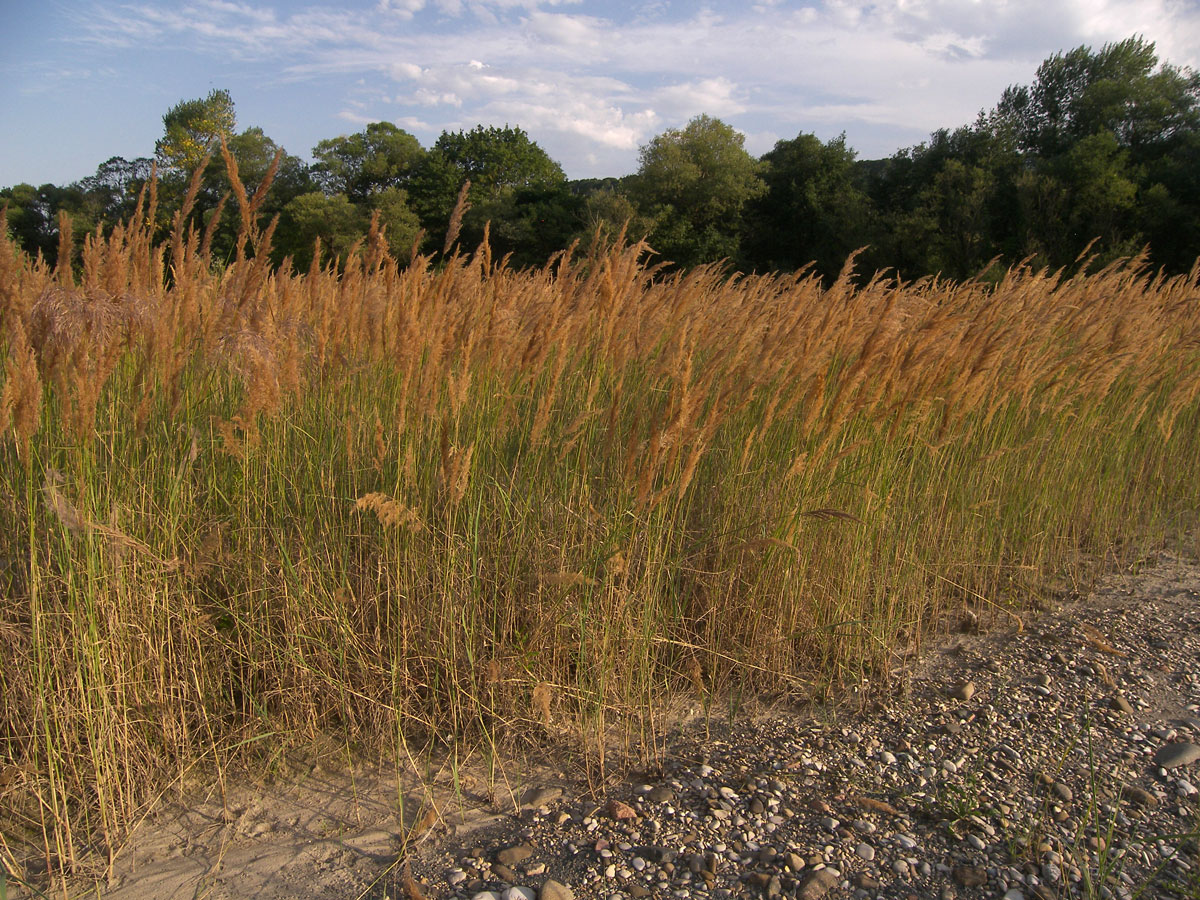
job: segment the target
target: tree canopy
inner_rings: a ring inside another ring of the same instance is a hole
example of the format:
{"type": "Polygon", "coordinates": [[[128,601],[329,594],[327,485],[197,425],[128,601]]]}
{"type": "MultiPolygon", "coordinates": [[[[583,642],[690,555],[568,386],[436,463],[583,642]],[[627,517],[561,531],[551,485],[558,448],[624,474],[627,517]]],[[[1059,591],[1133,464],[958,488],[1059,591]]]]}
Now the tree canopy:
{"type": "Polygon", "coordinates": [[[320,141],[313,150],[312,176],[327,194],[345,193],[353,201],[362,201],[381,191],[405,186],[412,172],[425,154],[415,137],[391,123],[375,122],[356,134],[320,141]]]}
{"type": "MultiPolygon", "coordinates": [[[[1159,61],[1154,44],[1136,36],[1094,50],[1084,45],[1046,58],[1030,84],[1011,86],[972,123],[934,131],[927,140],[880,160],[859,160],[843,135],[827,140],[803,131],[754,159],[734,126],[705,114],[653,137],[640,150],[638,172],[624,177],[568,181],[561,167],[522,128],[486,126],[442,133],[428,150],[410,133],[389,122],[373,122],[356,133],[318,141],[310,163],[285,151],[258,126],[238,131],[233,97],[224,89],[175,104],[163,117],[163,135],[157,142],[159,228],[169,228],[199,162],[223,140],[248,191],[274,178],[257,212],[266,220],[279,216],[271,255],[306,266],[319,237],[325,261],[344,258],[377,212],[395,258],[403,261],[423,231],[425,252],[440,253],[461,188],[470,183],[458,244],[469,249],[488,232],[494,251],[518,265],[537,265],[575,240],[612,239],[624,228],[631,239],[646,237],[663,261],[682,267],[723,260],[742,269],[791,270],[810,264],[826,279],[834,278],[851,252],[866,247],[855,263],[865,272],[891,268],[906,279],[935,274],[966,279],[1027,258],[1044,267],[1073,267],[1086,247],[1093,265],[1148,250],[1148,262],[1172,272],[1188,271],[1200,252],[1200,74],[1159,61]]],[[[94,228],[108,228],[130,215],[155,161],[113,157],[75,184],[15,185],[0,190],[10,232],[26,250],[54,259],[62,215],[67,216],[77,247],[94,228]]],[[[212,154],[190,212],[192,225],[211,228],[212,263],[219,266],[233,251],[241,221],[222,154],[212,154]]]]}
{"type": "Polygon", "coordinates": [[[159,160],[167,169],[189,173],[197,167],[206,154],[210,152],[221,139],[232,135],[236,126],[236,116],[232,96],[228,90],[215,89],[204,98],[182,101],[171,108],[163,117],[164,135],[156,144],[155,151],[159,160]]]}
{"type": "Polygon", "coordinates": [[[656,250],[667,259],[684,266],[720,259],[738,259],[743,210],[747,203],[767,191],[760,175],[762,167],[744,148],[744,136],[719,119],[704,115],[693,118],[684,128],[668,130],[641,148],[639,169],[632,185],[633,200],[656,221],[649,237],[656,250]]]}

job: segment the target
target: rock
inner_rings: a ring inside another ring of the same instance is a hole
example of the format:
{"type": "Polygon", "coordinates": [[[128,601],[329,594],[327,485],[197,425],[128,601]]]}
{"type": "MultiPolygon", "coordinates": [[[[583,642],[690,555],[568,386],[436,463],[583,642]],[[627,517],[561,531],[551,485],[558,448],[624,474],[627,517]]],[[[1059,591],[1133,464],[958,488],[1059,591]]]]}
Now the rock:
{"type": "Polygon", "coordinates": [[[540,896],[540,900],[574,900],[575,896],[573,890],[567,885],[561,883],[553,879],[546,881],[541,890],[540,896]]]}
{"type": "Polygon", "coordinates": [[[1121,794],[1123,798],[1141,807],[1151,807],[1158,805],[1158,800],[1154,795],[1142,788],[1135,785],[1127,785],[1122,788],[1121,794]]]}
{"type": "Polygon", "coordinates": [[[502,900],[537,900],[537,894],[535,890],[531,888],[520,886],[515,886],[509,888],[502,896],[502,900]]]}
{"type": "Polygon", "coordinates": [[[522,794],[520,804],[522,809],[536,808],[549,805],[562,797],[563,791],[561,787],[531,787],[522,794]]]}
{"type": "Polygon", "coordinates": [[[637,818],[637,814],[633,807],[623,801],[614,798],[609,801],[606,807],[609,816],[614,819],[620,820],[637,818]]]}
{"type": "Polygon", "coordinates": [[[657,803],[663,803],[672,801],[675,797],[674,791],[665,785],[657,785],[648,792],[647,797],[650,801],[657,803]]]}
{"type": "Polygon", "coordinates": [[[1112,698],[1110,706],[1115,710],[1127,714],[1133,714],[1134,711],[1132,706],[1126,698],[1121,694],[1117,694],[1112,698]]]}
{"type": "Polygon", "coordinates": [[[492,867],[492,873],[495,878],[500,881],[511,884],[518,880],[516,873],[508,866],[501,863],[495,863],[492,867]]]}
{"type": "Polygon", "coordinates": [[[952,698],[965,702],[970,701],[976,691],[976,687],[973,681],[967,681],[956,686],[952,693],[952,698]]]}
{"type": "Polygon", "coordinates": [[[485,891],[473,895],[472,900],[502,900],[501,894],[491,891],[485,891]]]}
{"type": "Polygon", "coordinates": [[[828,869],[821,869],[811,874],[801,885],[796,895],[799,900],[817,900],[839,884],[839,877],[828,869]]]}
{"type": "Polygon", "coordinates": [[[1153,761],[1155,765],[1168,769],[1190,764],[1200,759],[1200,746],[1187,742],[1178,742],[1163,746],[1154,754],[1153,761]]]}
{"type": "Polygon", "coordinates": [[[1071,802],[1073,798],[1073,793],[1070,788],[1070,787],[1062,783],[1055,783],[1052,788],[1053,793],[1064,802],[1071,802]]]}
{"type": "Polygon", "coordinates": [[[856,887],[862,890],[873,891],[880,889],[881,883],[879,880],[865,873],[859,873],[854,877],[853,882],[856,887]]]}
{"type": "Polygon", "coordinates": [[[960,885],[964,887],[977,887],[985,885],[988,879],[986,869],[979,866],[971,866],[961,865],[954,867],[952,873],[955,881],[960,885]]]}
{"type": "Polygon", "coordinates": [[[869,844],[862,842],[855,847],[855,853],[861,858],[866,861],[873,861],[875,857],[875,849],[869,844]]]}
{"type": "Polygon", "coordinates": [[[497,862],[506,866],[510,866],[520,862],[530,857],[533,853],[533,848],[527,844],[522,844],[503,849],[497,852],[495,857],[497,862]]]}

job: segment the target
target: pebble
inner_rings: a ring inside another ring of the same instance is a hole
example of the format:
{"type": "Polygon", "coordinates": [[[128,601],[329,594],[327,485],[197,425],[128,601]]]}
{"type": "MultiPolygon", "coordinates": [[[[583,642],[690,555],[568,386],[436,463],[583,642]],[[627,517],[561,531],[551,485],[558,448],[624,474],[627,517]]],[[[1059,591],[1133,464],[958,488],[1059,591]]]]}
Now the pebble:
{"type": "Polygon", "coordinates": [[[681,734],[659,770],[624,788],[615,785],[598,809],[581,791],[567,791],[505,823],[490,849],[449,854],[422,872],[432,900],[558,900],[660,897],[693,900],[774,898],[884,900],[915,898],[1034,900],[1080,895],[1085,878],[1094,880],[1102,853],[1117,852],[1119,878],[1097,892],[1105,900],[1129,900],[1161,866],[1178,879],[1191,878],[1194,847],[1154,837],[1189,832],[1197,789],[1183,768],[1200,761],[1200,746],[1188,740],[1200,733],[1200,616],[1184,598],[1175,606],[1119,599],[1108,604],[1070,606],[1026,622],[1027,631],[989,635],[982,616],[981,634],[955,638],[963,648],[907,683],[907,691],[832,725],[818,717],[788,716],[709,724],[681,734]],[[1079,620],[1106,635],[1119,635],[1130,656],[1113,657],[1080,637],[1079,620]]]}
{"type": "Polygon", "coordinates": [[[1200,759],[1200,746],[1187,742],[1179,742],[1165,745],[1154,754],[1153,761],[1156,766],[1168,769],[1190,764],[1200,759]]]}
{"type": "Polygon", "coordinates": [[[976,684],[972,681],[966,681],[956,686],[952,693],[953,698],[966,702],[970,701],[975,694],[976,690],[976,684]]]}

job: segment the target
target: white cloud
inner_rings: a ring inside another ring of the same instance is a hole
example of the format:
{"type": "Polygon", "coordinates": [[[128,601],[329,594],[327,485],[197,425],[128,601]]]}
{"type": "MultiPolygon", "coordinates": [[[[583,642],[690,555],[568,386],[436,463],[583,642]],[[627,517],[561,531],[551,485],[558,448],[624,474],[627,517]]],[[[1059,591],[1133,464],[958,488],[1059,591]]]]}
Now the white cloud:
{"type": "Polygon", "coordinates": [[[707,7],[653,2],[610,5],[606,15],[579,9],[579,0],[383,0],[354,11],[327,4],[295,8],[275,0],[183,0],[141,3],[97,6],[83,28],[82,39],[97,47],[169,46],[207,58],[259,66],[274,83],[292,81],[324,87],[362,79],[355,95],[366,107],[349,106],[350,91],[334,106],[347,121],[410,121],[422,133],[483,123],[521,125],[572,172],[610,164],[615,175],[633,168],[636,148],[665,127],[678,127],[699,112],[721,117],[747,134],[751,152],[762,153],[779,138],[810,130],[827,140],[843,131],[862,156],[879,156],[922,138],[935,128],[966,123],[997,101],[1005,85],[1031,81],[1037,64],[1049,54],[1085,43],[1097,45],[1139,32],[1158,43],[1160,55],[1178,64],[1200,63],[1200,14],[1191,0],[877,0],[811,0],[805,6],[783,0],[711,0],[707,7]]]}
{"type": "Polygon", "coordinates": [[[738,88],[728,79],[721,76],[665,86],[655,91],[651,95],[655,103],[675,117],[689,118],[700,113],[706,113],[718,117],[734,115],[745,111],[746,106],[735,97],[738,88]]]}
{"type": "Polygon", "coordinates": [[[426,6],[425,0],[379,0],[378,7],[381,12],[391,14],[402,20],[409,20],[426,6]]]}

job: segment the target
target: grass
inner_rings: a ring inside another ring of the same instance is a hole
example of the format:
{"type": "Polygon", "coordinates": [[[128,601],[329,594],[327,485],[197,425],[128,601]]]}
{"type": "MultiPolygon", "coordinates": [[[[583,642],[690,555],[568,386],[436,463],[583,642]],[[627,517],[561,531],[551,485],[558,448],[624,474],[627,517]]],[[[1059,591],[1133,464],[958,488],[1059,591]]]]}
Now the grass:
{"type": "Polygon", "coordinates": [[[567,741],[594,775],[604,773],[614,732],[636,753],[655,705],[682,691],[723,698],[763,691],[804,695],[866,680],[878,684],[947,612],[1011,613],[1058,575],[1084,578],[1098,560],[1177,537],[1196,525],[1200,445],[1200,272],[1171,280],[1144,271],[1138,259],[1074,277],[1016,267],[996,284],[854,279],[851,264],[831,288],[806,275],[728,276],[713,266],[664,277],[648,260],[647,246],[616,244],[560,255],[539,270],[513,271],[480,250],[396,264],[375,228],[343,269],[269,270],[257,192],[238,191],[245,226],[236,260],[218,268],[182,213],[172,234],[156,235],[153,190],[131,224],[91,237],[73,262],[68,227],[57,270],[0,241],[0,346],[5,361],[0,416],[0,766],[20,776],[0,793],[0,864],[16,875],[35,853],[48,880],[105,870],[126,831],[164,791],[331,735],[353,753],[408,759],[414,748],[483,746],[493,755],[515,740],[567,741]]]}

